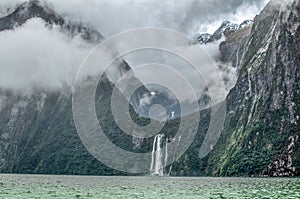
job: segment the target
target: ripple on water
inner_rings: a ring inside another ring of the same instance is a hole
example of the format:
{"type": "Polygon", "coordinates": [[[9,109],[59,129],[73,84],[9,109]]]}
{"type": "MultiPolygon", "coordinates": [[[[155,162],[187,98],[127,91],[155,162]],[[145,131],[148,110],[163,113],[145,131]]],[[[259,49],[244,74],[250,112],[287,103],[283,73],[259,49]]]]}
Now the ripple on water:
{"type": "Polygon", "coordinates": [[[36,198],[43,196],[50,198],[142,198],[300,198],[300,178],[178,178],[167,177],[165,178],[141,177],[106,177],[84,176],[54,176],[32,175],[0,175],[0,198],[13,198],[17,196],[23,198],[36,198]]]}

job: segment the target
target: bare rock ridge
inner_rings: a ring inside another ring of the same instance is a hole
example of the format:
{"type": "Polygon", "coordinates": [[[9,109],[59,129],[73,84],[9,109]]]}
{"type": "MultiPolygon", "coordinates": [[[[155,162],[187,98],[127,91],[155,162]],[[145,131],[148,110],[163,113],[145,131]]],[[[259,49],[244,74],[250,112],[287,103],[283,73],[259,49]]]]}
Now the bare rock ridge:
{"type": "Polygon", "coordinates": [[[87,41],[93,43],[101,41],[103,37],[96,29],[83,25],[85,24],[79,23],[71,22],[65,19],[51,9],[51,5],[47,5],[38,0],[30,0],[32,1],[25,2],[18,6],[13,12],[6,16],[0,19],[0,31],[13,29],[23,25],[27,20],[34,18],[40,18],[47,23],[48,26],[57,25],[61,28],[61,31],[68,34],[72,36],[77,35],[81,35],[82,38],[87,41]]]}
{"type": "Polygon", "coordinates": [[[200,44],[205,44],[216,41],[220,40],[222,37],[226,37],[225,38],[236,32],[252,25],[253,21],[251,20],[245,20],[244,22],[240,24],[236,24],[229,21],[224,21],[221,25],[212,35],[207,33],[200,34],[200,35],[195,38],[196,42],[200,44]]]}

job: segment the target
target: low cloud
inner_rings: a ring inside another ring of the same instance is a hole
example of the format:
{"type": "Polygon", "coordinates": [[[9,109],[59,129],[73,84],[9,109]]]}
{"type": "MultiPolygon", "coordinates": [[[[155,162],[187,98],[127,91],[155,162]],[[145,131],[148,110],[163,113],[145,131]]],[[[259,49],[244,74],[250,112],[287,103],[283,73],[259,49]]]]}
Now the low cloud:
{"type": "MultiPolygon", "coordinates": [[[[211,90],[217,91],[218,89],[223,87],[219,85],[224,83],[222,82],[215,82],[215,80],[221,78],[216,78],[216,74],[220,77],[227,78],[230,82],[234,82],[236,79],[236,75],[233,75],[235,70],[230,64],[222,64],[222,70],[217,67],[219,63],[213,63],[212,60],[217,60],[220,55],[219,45],[222,40],[205,45],[200,46],[204,51],[202,55],[198,50],[193,50],[194,46],[185,46],[182,50],[187,52],[194,53],[189,55],[196,57],[203,56],[202,66],[193,66],[189,63],[183,59],[174,54],[169,53],[161,50],[146,50],[136,51],[123,57],[133,68],[149,63],[157,63],[168,66],[173,69],[177,71],[177,73],[187,80],[198,98],[199,98],[203,95],[203,91],[208,87],[212,88],[211,90]],[[225,70],[225,65],[232,68],[233,72],[229,68],[225,70]],[[218,71],[214,70],[218,68],[218,71]]],[[[183,85],[182,86],[182,82],[171,76],[170,73],[161,73],[157,71],[147,70],[147,68],[143,68],[143,73],[139,72],[135,73],[139,79],[143,82],[144,79],[148,79],[149,75],[156,82],[160,82],[166,79],[172,79],[172,86],[175,86],[185,101],[192,100],[194,95],[190,92],[190,88],[183,85]]],[[[229,86],[225,85],[225,89],[229,86]]]]}
{"type": "MultiPolygon", "coordinates": [[[[50,2],[58,12],[72,19],[83,21],[92,25],[107,37],[114,34],[133,28],[148,27],[159,27],[170,28],[186,34],[192,35],[199,32],[211,32],[225,20],[230,20],[239,23],[246,19],[253,19],[256,14],[264,7],[269,0],[187,0],[183,1],[171,0],[162,1],[158,0],[103,0],[99,1],[95,0],[43,0],[46,2],[50,2]]],[[[2,0],[0,3],[0,14],[16,4],[27,0],[2,0]]]]}
{"type": "Polygon", "coordinates": [[[29,90],[35,87],[54,88],[58,88],[62,86],[62,82],[72,84],[78,67],[89,51],[91,49],[79,38],[71,39],[59,32],[59,30],[54,28],[55,29],[50,30],[46,28],[44,22],[40,19],[31,19],[21,27],[13,31],[8,31],[0,32],[0,83],[1,87],[18,90],[29,90]]]}
{"type": "Polygon", "coordinates": [[[99,1],[91,0],[72,0],[68,1],[54,0],[50,0],[60,12],[87,22],[93,25],[106,36],[109,36],[132,28],[149,27],[155,26],[156,27],[170,28],[181,32],[190,35],[200,32],[209,32],[213,30],[225,20],[229,20],[238,23],[240,23],[246,19],[253,19],[256,14],[264,7],[268,0],[226,0],[222,1],[218,0],[187,0],[183,1],[171,0],[159,1],[161,0],[142,0],[138,1],[130,0],[103,0],[99,1]]]}
{"type": "MultiPolygon", "coordinates": [[[[154,0],[142,0],[138,1],[128,0],[103,0],[99,1],[95,0],[45,0],[44,2],[51,3],[53,8],[63,16],[72,20],[78,21],[82,21],[98,29],[100,33],[107,37],[128,29],[153,26],[157,27],[170,28],[192,36],[200,32],[211,32],[217,28],[223,20],[231,20],[235,22],[239,22],[249,18],[253,18],[262,8],[266,4],[267,0],[228,0],[224,1],[214,0],[190,0],[182,1],[168,0],[164,1],[154,0]]],[[[72,85],[77,69],[92,47],[88,45],[79,38],[69,38],[58,30],[58,28],[48,29],[42,20],[38,19],[32,19],[21,27],[11,30],[0,32],[0,86],[6,88],[19,90],[30,89],[36,86],[40,86],[48,88],[57,88],[62,86],[62,82],[72,85]]],[[[138,58],[131,59],[130,62],[134,66],[139,60],[147,64],[147,59],[151,62],[155,56],[164,64],[176,67],[191,80],[191,84],[198,88],[197,95],[201,95],[203,85],[198,76],[188,67],[181,61],[166,54],[149,56],[140,54],[138,58]]],[[[27,0],[1,0],[0,5],[0,16],[4,16],[13,11],[15,6],[27,0]]],[[[218,56],[218,44],[211,44],[204,47],[212,57],[218,56]]],[[[204,69],[204,75],[211,70],[204,69]]]]}

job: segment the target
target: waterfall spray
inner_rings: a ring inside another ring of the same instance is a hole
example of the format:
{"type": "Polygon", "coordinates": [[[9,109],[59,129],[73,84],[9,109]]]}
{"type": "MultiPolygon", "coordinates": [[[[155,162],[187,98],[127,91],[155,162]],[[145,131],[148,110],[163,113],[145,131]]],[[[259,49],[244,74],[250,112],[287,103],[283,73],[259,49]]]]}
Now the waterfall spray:
{"type": "Polygon", "coordinates": [[[165,150],[165,154],[164,167],[165,169],[167,167],[168,155],[168,141],[167,136],[165,140],[166,142],[165,146],[166,146],[165,150]]]}

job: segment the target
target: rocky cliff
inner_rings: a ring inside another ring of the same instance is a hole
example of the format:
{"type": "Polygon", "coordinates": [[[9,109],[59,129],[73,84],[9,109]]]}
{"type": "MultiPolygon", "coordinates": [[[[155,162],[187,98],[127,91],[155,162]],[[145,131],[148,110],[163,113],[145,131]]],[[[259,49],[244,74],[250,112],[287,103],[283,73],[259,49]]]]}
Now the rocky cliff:
{"type": "MultiPolygon", "coordinates": [[[[299,60],[300,56],[299,52],[300,40],[300,4],[299,0],[282,2],[274,0],[269,3],[266,7],[255,19],[248,41],[242,45],[242,53],[237,53],[235,45],[230,49],[233,49],[237,58],[236,64],[240,67],[238,80],[236,85],[231,91],[227,98],[227,115],[224,129],[218,144],[210,155],[209,160],[208,173],[214,175],[258,175],[281,176],[292,176],[298,174],[300,169],[299,160],[300,151],[299,148],[299,114],[300,96],[299,83],[300,73],[299,60]]],[[[221,47],[222,50],[226,49],[228,45],[231,46],[232,41],[226,41],[221,47]]],[[[232,56],[226,56],[225,52],[225,57],[229,58],[232,56]]]]}

